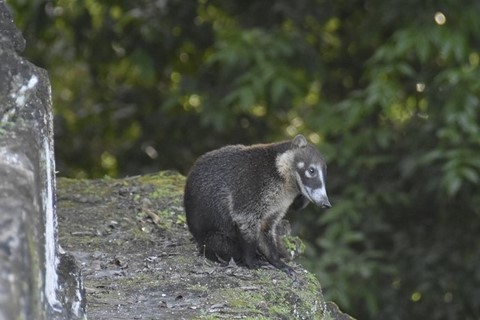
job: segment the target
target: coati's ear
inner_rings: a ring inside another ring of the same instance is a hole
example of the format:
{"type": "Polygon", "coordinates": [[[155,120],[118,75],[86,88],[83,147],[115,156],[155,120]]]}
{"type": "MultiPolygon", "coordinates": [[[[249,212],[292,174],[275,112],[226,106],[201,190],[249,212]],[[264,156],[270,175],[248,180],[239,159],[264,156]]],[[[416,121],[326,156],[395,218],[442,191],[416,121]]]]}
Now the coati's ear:
{"type": "Polygon", "coordinates": [[[301,148],[306,147],[308,143],[306,139],[303,135],[299,134],[294,138],[292,142],[292,146],[295,148],[301,148]]]}

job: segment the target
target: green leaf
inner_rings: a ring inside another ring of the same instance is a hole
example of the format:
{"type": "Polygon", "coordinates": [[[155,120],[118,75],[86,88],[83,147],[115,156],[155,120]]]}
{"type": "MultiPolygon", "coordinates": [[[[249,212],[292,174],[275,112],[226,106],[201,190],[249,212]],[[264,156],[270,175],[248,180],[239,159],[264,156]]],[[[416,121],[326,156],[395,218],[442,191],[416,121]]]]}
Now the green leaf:
{"type": "Polygon", "coordinates": [[[471,168],[467,167],[463,167],[460,171],[462,176],[469,181],[474,184],[478,184],[479,180],[479,176],[478,172],[471,168]]]}

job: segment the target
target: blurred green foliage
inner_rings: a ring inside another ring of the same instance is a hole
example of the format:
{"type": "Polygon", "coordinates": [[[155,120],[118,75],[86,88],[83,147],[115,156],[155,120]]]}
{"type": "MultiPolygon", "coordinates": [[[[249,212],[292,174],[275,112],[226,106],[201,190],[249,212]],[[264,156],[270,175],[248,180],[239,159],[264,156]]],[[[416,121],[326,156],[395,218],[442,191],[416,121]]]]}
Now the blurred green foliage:
{"type": "Polygon", "coordinates": [[[480,105],[480,3],[476,1],[440,1],[388,0],[340,1],[306,0],[209,1],[149,0],[129,1],[71,0],[43,1],[11,0],[17,22],[27,39],[27,54],[31,61],[48,69],[52,80],[55,115],[57,165],[61,175],[77,177],[119,176],[172,168],[185,173],[199,154],[225,144],[264,142],[288,138],[304,132],[326,155],[329,165],[329,193],[334,207],[322,214],[313,209],[294,216],[296,232],[308,242],[305,264],[319,275],[327,296],[358,319],[479,319],[480,315],[480,105]]]}

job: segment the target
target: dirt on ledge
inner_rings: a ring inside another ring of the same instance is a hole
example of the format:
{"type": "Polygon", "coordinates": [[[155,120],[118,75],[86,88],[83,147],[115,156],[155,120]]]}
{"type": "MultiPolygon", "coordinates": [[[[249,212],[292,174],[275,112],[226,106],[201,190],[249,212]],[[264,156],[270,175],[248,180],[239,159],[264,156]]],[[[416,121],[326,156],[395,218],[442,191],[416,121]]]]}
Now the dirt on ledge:
{"type": "Polygon", "coordinates": [[[57,179],[57,206],[59,225],[59,242],[64,250],[73,254],[81,267],[87,296],[87,312],[89,320],[112,319],[353,319],[339,311],[333,303],[325,303],[318,280],[299,265],[289,262],[295,268],[297,275],[295,279],[271,267],[252,270],[236,266],[226,266],[211,262],[198,255],[196,248],[186,227],[182,203],[184,177],[174,172],[163,172],[156,174],[121,179],[75,180],[61,178],[57,179]]]}

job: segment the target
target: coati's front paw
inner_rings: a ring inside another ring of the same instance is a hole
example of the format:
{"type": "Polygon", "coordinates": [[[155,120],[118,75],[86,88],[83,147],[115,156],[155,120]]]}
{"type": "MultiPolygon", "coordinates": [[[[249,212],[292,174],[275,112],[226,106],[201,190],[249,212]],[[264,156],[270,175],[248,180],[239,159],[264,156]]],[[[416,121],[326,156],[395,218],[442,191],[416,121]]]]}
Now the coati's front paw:
{"type": "Polygon", "coordinates": [[[295,274],[294,269],[287,264],[280,260],[276,260],[278,261],[272,261],[270,262],[273,266],[282,271],[283,271],[289,275],[292,276],[295,274]]]}

